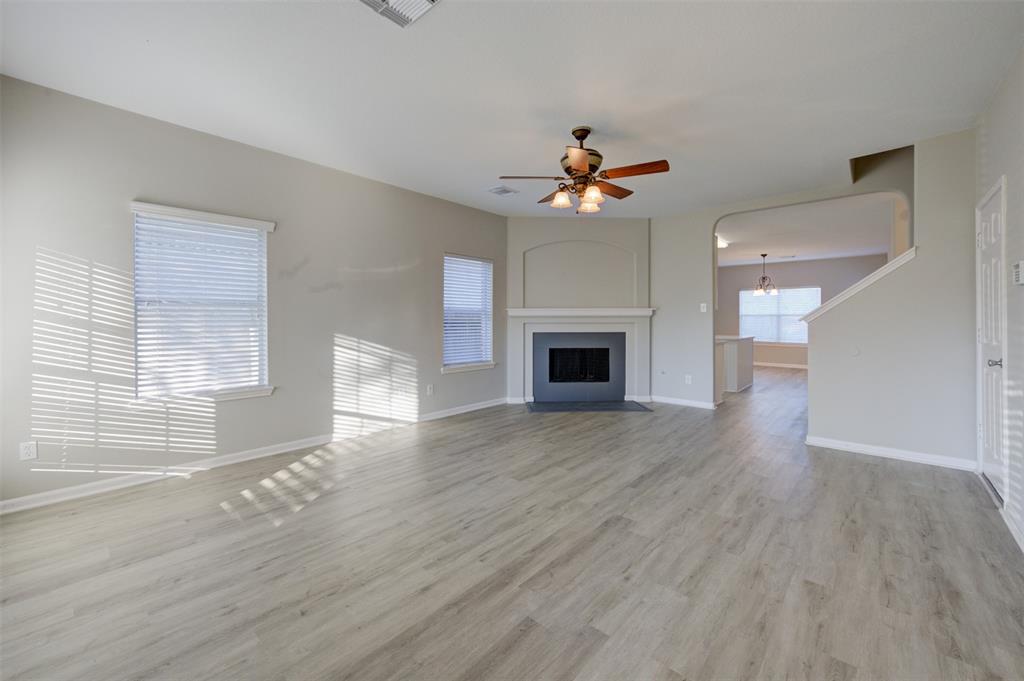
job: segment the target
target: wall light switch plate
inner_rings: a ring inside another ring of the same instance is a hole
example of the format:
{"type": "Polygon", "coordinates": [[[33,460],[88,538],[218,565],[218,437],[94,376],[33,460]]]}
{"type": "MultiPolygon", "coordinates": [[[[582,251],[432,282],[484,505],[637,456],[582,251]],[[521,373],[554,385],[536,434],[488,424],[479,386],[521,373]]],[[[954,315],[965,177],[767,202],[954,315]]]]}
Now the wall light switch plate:
{"type": "Polygon", "coordinates": [[[19,449],[19,459],[24,461],[27,460],[34,460],[38,458],[38,449],[36,441],[20,442],[19,449]]]}
{"type": "Polygon", "coordinates": [[[427,384],[426,387],[426,395],[431,397],[434,393],[434,385],[432,384],[427,384]]]}
{"type": "Polygon", "coordinates": [[[708,307],[707,303],[701,303],[700,306],[700,310],[702,313],[706,313],[708,309],[708,307]]]}
{"type": "Polygon", "coordinates": [[[1024,261],[1018,261],[1012,265],[1011,277],[1013,285],[1020,285],[1024,286],[1024,261]]]}
{"type": "Polygon", "coordinates": [[[688,374],[687,373],[684,377],[684,383],[688,385],[692,384],[692,375],[688,374]]]}

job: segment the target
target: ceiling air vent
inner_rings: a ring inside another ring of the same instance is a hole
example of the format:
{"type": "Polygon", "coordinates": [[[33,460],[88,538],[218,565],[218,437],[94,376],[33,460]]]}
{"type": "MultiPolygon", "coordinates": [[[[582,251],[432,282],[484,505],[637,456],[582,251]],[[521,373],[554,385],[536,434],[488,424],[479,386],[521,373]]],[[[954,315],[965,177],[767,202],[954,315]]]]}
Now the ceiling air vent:
{"type": "Polygon", "coordinates": [[[500,185],[488,189],[489,192],[499,196],[505,196],[519,193],[519,190],[514,189],[510,187],[504,185],[500,185]]]}
{"type": "Polygon", "coordinates": [[[400,26],[404,27],[416,21],[435,5],[438,0],[360,0],[365,4],[400,26]]]}

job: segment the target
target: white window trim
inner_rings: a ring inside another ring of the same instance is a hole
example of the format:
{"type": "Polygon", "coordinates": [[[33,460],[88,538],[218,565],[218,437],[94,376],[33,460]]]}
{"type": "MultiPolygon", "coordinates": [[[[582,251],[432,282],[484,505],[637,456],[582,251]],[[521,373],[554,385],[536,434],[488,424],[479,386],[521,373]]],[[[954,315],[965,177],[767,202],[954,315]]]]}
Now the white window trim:
{"type": "MultiPolygon", "coordinates": [[[[276,388],[272,385],[264,385],[260,386],[253,386],[237,389],[230,389],[215,391],[205,394],[216,402],[227,401],[270,396],[276,388]]],[[[268,363],[268,373],[269,371],[269,361],[268,363]]]]}
{"type": "Polygon", "coordinates": [[[492,362],[486,362],[484,363],[471,363],[447,365],[442,366],[441,371],[442,374],[450,374],[491,369],[495,368],[496,363],[492,362]]]}
{"type": "Polygon", "coordinates": [[[441,307],[442,329],[442,348],[441,375],[493,369],[496,365],[494,361],[494,338],[496,298],[494,259],[485,257],[469,255],[445,250],[442,254],[442,286],[441,307]],[[488,362],[474,362],[454,364],[444,364],[443,358],[444,352],[444,270],[445,258],[450,256],[489,263],[491,267],[491,325],[492,330],[491,334],[490,353],[492,361],[488,362]]]}
{"type": "Polygon", "coordinates": [[[806,347],[809,345],[805,342],[766,341],[756,341],[755,339],[754,343],[756,346],[767,347],[806,347]]]}
{"type": "MultiPolygon", "coordinates": [[[[221,402],[270,396],[277,388],[272,385],[262,385],[235,389],[227,389],[215,391],[188,393],[188,397],[208,399],[214,402],[221,402]]],[[[159,404],[164,402],[170,397],[164,396],[155,396],[151,397],[137,397],[131,402],[136,405],[159,404]]]]}
{"type": "MultiPolygon", "coordinates": [[[[133,225],[135,215],[162,217],[169,217],[196,223],[210,224],[257,229],[270,233],[276,230],[276,222],[228,215],[137,201],[132,201],[129,206],[133,214],[133,225]]],[[[190,396],[208,398],[216,402],[228,401],[271,396],[276,388],[273,384],[262,385],[203,392],[190,394],[190,396]]],[[[166,400],[168,396],[139,398],[137,376],[135,380],[136,403],[157,402],[166,400]]],[[[269,312],[269,296],[267,296],[268,306],[266,317],[268,344],[266,363],[266,374],[270,377],[269,338],[270,317],[269,312]]],[[[133,318],[133,336],[136,332],[137,320],[133,318]]]]}
{"type": "Polygon", "coordinates": [[[272,233],[276,227],[276,222],[213,213],[149,203],[134,201],[129,204],[133,213],[158,217],[169,217],[199,223],[258,229],[272,233]]]}

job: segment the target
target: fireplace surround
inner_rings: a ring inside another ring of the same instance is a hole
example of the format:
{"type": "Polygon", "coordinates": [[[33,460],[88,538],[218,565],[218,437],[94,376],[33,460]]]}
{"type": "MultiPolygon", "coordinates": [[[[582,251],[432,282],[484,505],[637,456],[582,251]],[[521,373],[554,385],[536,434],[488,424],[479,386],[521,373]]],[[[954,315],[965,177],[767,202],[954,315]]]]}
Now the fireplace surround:
{"type": "Polygon", "coordinates": [[[593,401],[622,401],[625,397],[625,356],[626,332],[539,332],[532,334],[533,375],[533,399],[539,402],[593,401]]]}

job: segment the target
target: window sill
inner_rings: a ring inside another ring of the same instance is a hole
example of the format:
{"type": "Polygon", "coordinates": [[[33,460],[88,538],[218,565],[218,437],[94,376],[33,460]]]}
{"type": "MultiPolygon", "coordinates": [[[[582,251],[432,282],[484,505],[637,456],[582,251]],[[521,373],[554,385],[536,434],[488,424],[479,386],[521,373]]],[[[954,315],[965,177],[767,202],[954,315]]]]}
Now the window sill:
{"type": "Polygon", "coordinates": [[[132,403],[136,405],[152,405],[164,403],[170,400],[186,398],[193,398],[204,399],[216,402],[271,396],[276,386],[256,386],[234,389],[230,389],[208,392],[173,394],[155,395],[135,398],[132,403]]]}
{"type": "Polygon", "coordinates": [[[207,397],[216,402],[270,396],[275,389],[275,386],[265,385],[267,386],[255,386],[237,389],[231,389],[216,391],[204,394],[203,397],[207,397]]]}
{"type": "Polygon", "coordinates": [[[799,348],[801,347],[806,348],[808,343],[800,342],[775,342],[755,341],[755,346],[770,347],[778,347],[791,348],[795,347],[799,348]]]}
{"type": "Polygon", "coordinates": [[[497,365],[493,362],[488,362],[486,363],[478,363],[444,366],[440,369],[442,374],[448,374],[491,369],[497,365]]]}

